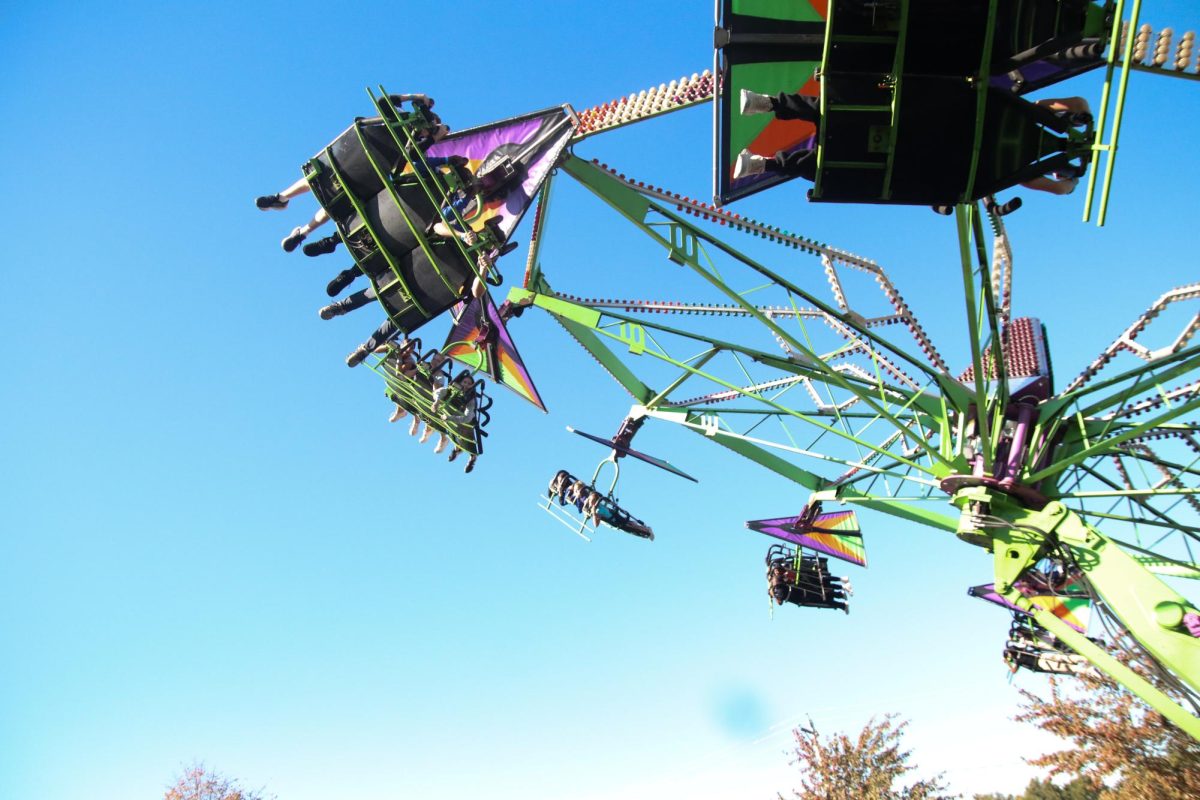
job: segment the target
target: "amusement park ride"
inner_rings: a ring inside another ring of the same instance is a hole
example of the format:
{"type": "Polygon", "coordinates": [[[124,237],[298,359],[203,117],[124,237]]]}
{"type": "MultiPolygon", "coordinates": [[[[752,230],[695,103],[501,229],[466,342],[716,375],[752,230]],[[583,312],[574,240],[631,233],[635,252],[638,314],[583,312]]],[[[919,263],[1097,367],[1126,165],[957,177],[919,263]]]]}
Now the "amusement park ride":
{"type": "Polygon", "coordinates": [[[775,603],[848,610],[849,582],[829,574],[829,558],[866,566],[857,508],[868,509],[939,529],[992,554],[994,580],[968,592],[1013,610],[1014,622],[1005,654],[1010,666],[1060,674],[1101,670],[1200,740],[1200,610],[1172,586],[1200,576],[1193,548],[1200,540],[1200,347],[1192,343],[1200,312],[1156,350],[1145,344],[1145,331],[1168,306],[1200,300],[1200,282],[1166,292],[1075,378],[1056,387],[1043,324],[1012,315],[1013,257],[996,193],[1047,175],[1087,177],[1084,219],[1105,220],[1129,73],[1134,70],[1198,81],[1192,34],[1138,27],[1141,0],[718,0],[714,69],[579,112],[566,105],[436,138],[432,103],[371,94],[379,116],[359,120],[304,166],[305,178],[390,320],[350,361],[367,360],[398,407],[448,436],[473,467],[487,433],[487,378],[545,409],[507,327],[533,308],[550,315],[633,397],[635,403],[611,439],[579,433],[611,450],[588,481],[557,471],[542,504],[584,538],[602,525],[653,540],[651,528],[617,503],[620,460],[629,456],[694,481],[669,463],[632,449],[633,438],[648,420],[677,424],[803,487],[810,495],[798,514],[747,522],[748,528],[780,540],[767,555],[768,588],[775,603]],[[931,205],[953,214],[970,364],[954,373],[883,268],[874,261],[733,213],[725,205],[791,178],[777,171],[737,176],[739,153],[768,157],[811,150],[811,202],[931,205]],[[556,291],[540,262],[553,183],[568,177],[580,183],[692,276],[697,297],[687,300],[587,299],[556,291]],[[714,205],[648,185],[573,152],[587,138],[706,102],[714,108],[714,205]],[[1105,72],[1097,113],[1065,122],[1023,96],[1089,70],[1105,72]],[[510,236],[528,209],[534,208],[523,279],[498,307],[490,298],[510,236]],[[742,93],[808,95],[819,123],[742,113],[742,93]],[[770,264],[744,255],[730,241],[738,235],[754,237],[820,262],[824,286],[800,283],[793,254],[770,264]],[[445,345],[425,351],[411,334],[440,315],[453,319],[445,345]],[[1141,363],[1120,373],[1109,363],[1124,353],[1141,363]],[[1153,682],[1129,667],[1129,656],[1156,672],[1153,682]]]}

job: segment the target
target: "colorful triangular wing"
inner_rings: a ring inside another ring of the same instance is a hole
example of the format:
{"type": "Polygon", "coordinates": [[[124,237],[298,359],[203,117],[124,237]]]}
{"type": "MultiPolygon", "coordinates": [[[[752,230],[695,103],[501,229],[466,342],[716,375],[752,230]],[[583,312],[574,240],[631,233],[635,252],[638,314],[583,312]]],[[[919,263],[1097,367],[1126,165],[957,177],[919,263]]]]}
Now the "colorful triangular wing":
{"type": "Polygon", "coordinates": [[[857,521],[852,512],[834,512],[818,515],[811,525],[796,527],[804,517],[790,517],[748,521],[745,525],[754,531],[802,546],[857,565],[865,567],[867,562],[865,548],[861,534],[857,530],[857,521]],[[837,525],[847,525],[853,523],[853,532],[838,532],[837,525]],[[827,526],[822,526],[822,518],[840,518],[827,521],[827,526]],[[849,522],[844,515],[850,515],[849,522]]]}
{"type": "Polygon", "coordinates": [[[557,162],[575,129],[576,121],[564,106],[552,108],[454,133],[426,149],[427,158],[442,159],[457,156],[466,157],[468,169],[477,174],[499,156],[507,156],[520,167],[520,181],[515,181],[497,196],[488,200],[479,215],[468,220],[473,229],[478,230],[491,218],[500,217],[500,227],[506,237],[510,236],[546,178],[557,162]]]}
{"type": "Polygon", "coordinates": [[[769,536],[796,544],[800,543],[801,534],[797,533],[794,527],[797,517],[778,518],[746,521],[746,527],[752,530],[769,536]]]}
{"type": "Polygon", "coordinates": [[[814,532],[849,534],[860,534],[861,532],[856,514],[853,510],[819,513],[814,520],[804,527],[814,532]]]}
{"type": "Polygon", "coordinates": [[[846,534],[811,532],[799,535],[798,543],[838,559],[861,566],[866,567],[866,556],[865,547],[861,534],[846,534]]]}
{"type": "Polygon", "coordinates": [[[990,583],[971,587],[967,590],[969,595],[1017,612],[1024,613],[1023,611],[995,591],[994,584],[990,583]]]}
{"type": "MultiPolygon", "coordinates": [[[[1091,614],[1090,601],[1087,597],[1052,595],[1043,595],[1027,594],[1032,603],[1052,613],[1068,625],[1081,633],[1086,633],[1091,614]]],[[[1067,588],[1067,595],[1074,594],[1073,590],[1080,587],[1073,585],[1067,588]]]]}
{"type": "Polygon", "coordinates": [[[443,351],[448,356],[473,369],[485,371],[495,380],[499,380],[498,376],[494,374],[483,341],[483,327],[481,323],[482,301],[473,298],[468,304],[460,304],[461,309],[456,316],[457,321],[449,333],[443,351]]]}
{"type": "MultiPolygon", "coordinates": [[[[1085,634],[1090,618],[1090,600],[1084,596],[1074,596],[1081,594],[1083,587],[1073,584],[1067,587],[1066,596],[1037,594],[1037,590],[1031,587],[1018,584],[1018,588],[1033,604],[1052,613],[1077,631],[1085,634]]],[[[1010,602],[995,591],[993,583],[968,588],[968,594],[1020,613],[1027,613],[1010,602]]]]}
{"type": "Polygon", "coordinates": [[[546,408],[518,351],[498,311],[488,295],[480,299],[473,299],[459,317],[449,334],[444,353],[469,367],[487,372],[495,380],[545,412],[546,408]]]}

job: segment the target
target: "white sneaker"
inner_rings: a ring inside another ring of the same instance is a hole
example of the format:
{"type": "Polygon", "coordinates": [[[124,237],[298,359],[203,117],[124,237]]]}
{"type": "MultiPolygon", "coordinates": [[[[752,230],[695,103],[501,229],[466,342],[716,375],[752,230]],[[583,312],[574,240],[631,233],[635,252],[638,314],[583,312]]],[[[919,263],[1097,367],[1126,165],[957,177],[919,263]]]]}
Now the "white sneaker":
{"type": "Polygon", "coordinates": [[[740,93],[740,106],[739,110],[742,115],[753,115],[767,113],[772,113],[774,109],[772,99],[769,95],[752,92],[747,89],[742,89],[740,93]]]}
{"type": "Polygon", "coordinates": [[[765,170],[767,159],[764,157],[755,155],[744,149],[738,156],[735,162],[732,176],[734,180],[755,175],[762,174],[765,170]]]}

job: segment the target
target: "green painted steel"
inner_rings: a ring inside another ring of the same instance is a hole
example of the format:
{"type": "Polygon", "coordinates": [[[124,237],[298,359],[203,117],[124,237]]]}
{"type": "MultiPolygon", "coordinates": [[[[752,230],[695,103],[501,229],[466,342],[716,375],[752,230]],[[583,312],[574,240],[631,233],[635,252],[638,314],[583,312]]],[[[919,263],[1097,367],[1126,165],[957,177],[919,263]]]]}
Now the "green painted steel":
{"type": "MultiPolygon", "coordinates": [[[[618,211],[646,234],[667,247],[670,259],[703,273],[693,246],[700,240],[735,258],[775,284],[802,298],[823,312],[840,319],[864,337],[906,360],[909,365],[937,381],[942,392],[965,407],[967,396],[961,385],[892,344],[773,271],[745,256],[726,243],[695,227],[682,218],[614,179],[594,165],[572,156],[564,162],[562,169],[618,211]],[[646,214],[652,209],[673,223],[673,236],[679,231],[685,232],[677,238],[668,239],[645,223],[646,214]],[[685,249],[682,245],[691,245],[693,249],[685,249]]],[[[800,351],[807,351],[806,347],[758,314],[759,319],[800,351]]],[[[825,368],[814,354],[808,353],[820,370],[825,368]]],[[[732,296],[739,305],[747,306],[740,297],[732,296]]],[[[728,294],[732,292],[726,287],[721,287],[728,294]]]]}
{"type": "MultiPolygon", "coordinates": [[[[1108,153],[1105,182],[1101,194],[1101,208],[1097,216],[1097,226],[1102,226],[1105,220],[1108,196],[1111,187],[1113,158],[1116,150],[1120,121],[1123,114],[1125,90],[1127,86],[1137,26],[1140,16],[1141,0],[1132,0],[1133,8],[1122,56],[1118,58],[1126,0],[1116,0],[1106,62],[1106,69],[1100,105],[1096,120],[1094,151],[1098,154],[1108,153]],[[1120,84],[1114,120],[1112,141],[1108,144],[1103,143],[1106,128],[1114,71],[1121,66],[1120,84]]],[[[1083,222],[1090,222],[1100,159],[1093,159],[1093,168],[1090,172],[1086,189],[1083,222]]]]}
{"type": "MultiPolygon", "coordinates": [[[[450,200],[455,188],[462,188],[455,178],[455,185],[450,184],[451,177],[430,166],[421,149],[417,145],[408,126],[399,128],[388,125],[389,130],[396,144],[413,159],[413,169],[404,177],[420,187],[443,223],[458,230],[469,230],[469,222],[450,200]]],[[[479,237],[486,240],[469,247],[460,237],[453,237],[453,244],[476,272],[477,254],[493,246],[495,242],[487,241],[485,233],[479,237]]],[[[437,269],[435,260],[423,231],[404,215],[405,220],[426,256],[437,269]]],[[[381,113],[398,117],[398,112],[382,85],[379,98],[371,97],[381,113]]],[[[459,289],[447,283],[441,271],[437,270],[439,277],[451,292],[459,289]]],[[[381,174],[379,165],[371,158],[369,150],[363,147],[377,173],[381,174]]],[[[475,204],[476,210],[483,210],[482,198],[476,193],[475,204]]],[[[393,186],[385,179],[384,184],[395,199],[396,194],[393,186]]],[[[492,280],[492,285],[499,285],[499,280],[492,280]]]]}
{"type": "MultiPolygon", "coordinates": [[[[811,191],[813,199],[823,197],[824,172],[828,165],[826,157],[826,142],[829,124],[821,124],[818,131],[816,153],[816,171],[811,191]]],[[[835,1],[829,10],[829,16],[826,26],[819,74],[823,75],[828,72],[830,63],[830,55],[833,45],[834,11],[835,1]]],[[[829,108],[827,86],[827,81],[821,80],[819,84],[819,111],[822,122],[827,122],[829,108]]]]}
{"type": "Polygon", "coordinates": [[[995,588],[1010,601],[1034,613],[1036,620],[1118,682],[1196,738],[1200,739],[1200,719],[1048,612],[1031,609],[1029,602],[1013,585],[1017,578],[1040,558],[1064,547],[1083,573],[1104,607],[1109,607],[1132,637],[1155,658],[1194,690],[1200,690],[1200,640],[1190,635],[1181,624],[1184,612],[1197,609],[1133,557],[1057,501],[1038,511],[1023,507],[1004,494],[976,487],[959,491],[953,502],[964,510],[964,519],[984,521],[970,532],[986,537],[995,559],[995,588]]]}
{"type": "MultiPolygon", "coordinates": [[[[1200,693],[1200,643],[1179,624],[1195,608],[1159,577],[1200,579],[1191,543],[1200,543],[1200,525],[1190,525],[1165,501],[1192,502],[1200,514],[1200,492],[1180,479],[1200,477],[1200,424],[1184,418],[1200,409],[1200,393],[1171,388],[1200,370],[1200,348],[1181,339],[1177,349],[1112,377],[1082,376],[1066,391],[1034,401],[1011,373],[1008,347],[1011,325],[1007,294],[994,288],[999,268],[989,255],[982,210],[972,202],[954,209],[972,377],[953,377],[921,339],[925,359],[876,332],[844,302],[826,245],[805,248],[822,259],[839,308],[796,284],[784,270],[767,266],[680,215],[660,196],[571,155],[562,169],[625,219],[720,303],[696,309],[719,308],[778,343],[782,354],[735,341],[719,326],[700,330],[641,317],[636,303],[584,301],[554,293],[537,263],[525,288],[511,290],[509,299],[547,311],[634,397],[635,414],[678,425],[792,482],[817,498],[870,509],[947,532],[990,551],[997,589],[1065,643],[1198,739],[1200,723],[1184,706],[1022,595],[1015,583],[1047,557],[1079,567],[1100,611],[1182,684],[1200,693]],[[1161,455],[1146,442],[1181,436],[1197,436],[1194,461],[1161,455]],[[805,327],[805,318],[821,319],[845,341],[822,353],[805,327]],[[839,360],[856,353],[869,362],[867,369],[836,369],[839,360]],[[768,290],[787,299],[768,308],[753,301],[768,290]],[[1117,539],[1117,525],[1131,530],[1130,542],[1117,539]],[[937,507],[948,502],[960,509],[957,518],[937,507]],[[679,400],[684,387],[708,392],[679,400]],[[1089,520],[1115,530],[1102,534],[1089,520]]],[[[1004,230],[999,218],[988,216],[998,239],[1004,230]]],[[[1052,377],[1048,364],[1040,364],[1042,380],[1052,377]]]]}
{"type": "Polygon", "coordinates": [[[891,76],[893,83],[892,93],[891,120],[888,136],[888,153],[881,197],[886,200],[891,198],[891,183],[895,163],[896,147],[899,128],[899,112],[901,105],[903,82],[903,67],[907,44],[908,23],[911,0],[900,0],[900,16],[899,27],[900,33],[897,41],[891,76]]]}
{"type": "Polygon", "coordinates": [[[987,95],[990,84],[988,80],[996,29],[998,0],[989,0],[987,21],[983,46],[980,61],[980,68],[974,80],[974,89],[976,93],[976,119],[973,137],[972,152],[967,181],[961,200],[964,204],[974,199],[974,188],[979,162],[980,152],[986,119],[987,95]]]}
{"type": "MultiPolygon", "coordinates": [[[[1126,93],[1131,70],[1123,69],[1121,73],[1114,115],[1111,141],[1107,149],[1108,156],[1105,167],[1105,175],[1100,198],[1097,225],[1102,227],[1106,220],[1108,205],[1124,110],[1126,93]]],[[[1137,30],[1142,0],[1133,0],[1129,29],[1131,35],[1126,37],[1125,50],[1122,64],[1131,64],[1134,38],[1133,32],[1137,30]]],[[[1120,26],[1115,24],[1114,28],[1119,30],[1120,26]]]]}

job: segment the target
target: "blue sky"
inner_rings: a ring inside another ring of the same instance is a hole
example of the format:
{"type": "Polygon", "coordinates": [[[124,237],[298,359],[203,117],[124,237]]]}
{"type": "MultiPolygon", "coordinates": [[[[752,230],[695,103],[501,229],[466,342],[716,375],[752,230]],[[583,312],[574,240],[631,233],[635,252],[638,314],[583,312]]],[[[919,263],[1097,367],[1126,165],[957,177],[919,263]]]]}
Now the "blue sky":
{"type": "MultiPolygon", "coordinates": [[[[6,375],[0,413],[0,798],[58,800],[156,797],[178,767],[197,759],[289,800],[316,798],[761,798],[788,787],[787,728],[809,716],[823,729],[858,726],[876,712],[909,716],[918,759],[965,791],[1017,790],[1033,773],[1020,762],[1048,743],[1008,721],[1017,696],[999,659],[1007,617],[965,596],[965,586],[988,580],[988,557],[945,536],[865,513],[872,569],[856,572],[853,614],[768,610],[760,566],[766,543],[744,531],[743,520],[798,510],[804,493],[674,429],[648,427],[638,442],[701,478],[698,487],[632,467],[622,496],[660,535],[653,545],[609,532],[585,545],[539,511],[534,501],[555,469],[589,470],[604,453],[563,429],[612,430],[630,401],[548,318],[527,314],[513,330],[552,413],[499,396],[487,452],[471,477],[385,422],[389,407],[372,373],[346,370],[341,358],[376,324],[371,311],[328,323],[315,317],[334,263],[281,253],[277,241],[315,207],[306,199],[284,213],[258,213],[252,199],[294,181],[301,163],[368,107],[365,85],[434,94],[443,117],[457,129],[566,101],[584,108],[711,65],[711,9],[707,3],[455,3],[453,17],[429,4],[40,4],[7,11],[0,32],[0,150],[7,155],[0,209],[10,222],[1,257],[13,292],[0,325],[6,375]]],[[[1017,311],[1046,321],[1061,385],[1167,288],[1196,279],[1193,210],[1199,167],[1188,143],[1200,123],[1194,85],[1134,75],[1110,223],[1104,230],[1079,223],[1081,198],[1031,197],[1009,224],[1017,257],[1017,311]]],[[[794,185],[746,201],[737,210],[883,262],[949,357],[963,356],[953,228],[924,209],[813,206],[794,185]]],[[[578,153],[697,198],[710,187],[710,114],[697,109],[580,144],[578,153]]],[[[631,234],[600,205],[564,189],[544,267],[562,289],[586,294],[630,249],[631,234]]],[[[654,253],[626,295],[671,298],[677,270],[654,253]]],[[[1153,0],[1143,14],[1153,24],[1196,29],[1200,11],[1186,1],[1153,0]]],[[[1071,89],[1097,99],[1091,77],[1071,89]]]]}

